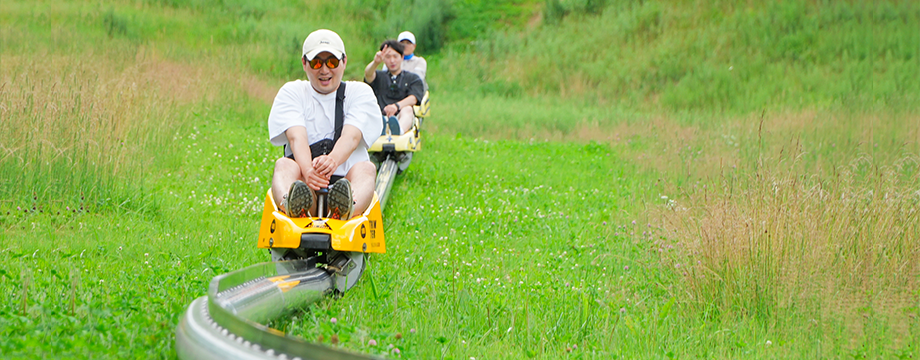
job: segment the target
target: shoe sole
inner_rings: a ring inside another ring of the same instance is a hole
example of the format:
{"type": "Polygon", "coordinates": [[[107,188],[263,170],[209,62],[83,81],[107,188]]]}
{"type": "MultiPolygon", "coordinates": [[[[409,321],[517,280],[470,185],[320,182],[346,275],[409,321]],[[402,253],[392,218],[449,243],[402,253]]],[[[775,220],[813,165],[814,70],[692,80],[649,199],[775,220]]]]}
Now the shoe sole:
{"type": "Polygon", "coordinates": [[[289,217],[309,217],[314,200],[312,191],[306,184],[298,180],[293,183],[289,192],[287,199],[287,206],[286,210],[289,217]]]}
{"type": "Polygon", "coordinates": [[[345,220],[350,219],[353,211],[353,198],[350,183],[347,179],[341,179],[330,187],[328,202],[328,217],[333,218],[337,218],[341,220],[345,220]]]}

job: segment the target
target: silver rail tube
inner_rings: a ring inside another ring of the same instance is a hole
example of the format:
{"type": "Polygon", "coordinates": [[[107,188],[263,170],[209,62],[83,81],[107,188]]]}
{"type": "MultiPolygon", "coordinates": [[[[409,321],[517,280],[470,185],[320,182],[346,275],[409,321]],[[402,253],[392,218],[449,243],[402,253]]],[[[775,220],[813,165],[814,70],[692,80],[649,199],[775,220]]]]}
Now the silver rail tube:
{"type": "Polygon", "coordinates": [[[392,154],[387,157],[387,159],[380,164],[380,169],[377,176],[375,190],[378,195],[381,212],[384,209],[389,193],[399,169],[393,155],[392,154]]]}
{"type": "Polygon", "coordinates": [[[210,283],[208,295],[194,301],[183,316],[176,331],[176,349],[180,359],[310,359],[374,359],[370,356],[345,351],[307,342],[300,338],[290,337],[279,331],[261,324],[285,315],[296,309],[300,309],[321,298],[334,288],[334,277],[322,269],[316,268],[314,261],[306,259],[269,263],[262,263],[215,277],[210,283]]]}

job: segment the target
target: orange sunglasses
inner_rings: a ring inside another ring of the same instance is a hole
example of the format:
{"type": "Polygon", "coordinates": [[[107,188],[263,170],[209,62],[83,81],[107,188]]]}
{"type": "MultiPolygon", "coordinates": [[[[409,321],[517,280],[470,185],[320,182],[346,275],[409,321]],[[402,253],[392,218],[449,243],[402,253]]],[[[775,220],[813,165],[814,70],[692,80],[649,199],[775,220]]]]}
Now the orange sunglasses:
{"type": "Polygon", "coordinates": [[[315,70],[317,70],[321,68],[324,63],[329,69],[334,69],[338,67],[340,63],[339,59],[333,56],[326,59],[315,58],[309,61],[310,67],[315,70]]]}

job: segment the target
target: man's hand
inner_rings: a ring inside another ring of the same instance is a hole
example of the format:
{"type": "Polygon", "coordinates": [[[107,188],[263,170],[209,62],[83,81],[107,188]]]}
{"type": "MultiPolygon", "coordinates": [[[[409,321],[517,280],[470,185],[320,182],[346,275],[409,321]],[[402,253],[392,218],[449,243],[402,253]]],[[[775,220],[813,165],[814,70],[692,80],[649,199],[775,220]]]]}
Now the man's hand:
{"type": "Polygon", "coordinates": [[[315,191],[323,188],[328,187],[328,177],[323,177],[317,170],[312,167],[301,167],[301,173],[304,179],[304,181],[309,187],[315,191]]]}
{"type": "Polygon", "coordinates": [[[384,45],[383,49],[377,52],[374,57],[372,61],[366,66],[365,71],[365,76],[364,81],[369,84],[373,83],[376,78],[376,69],[379,65],[379,64],[384,62],[384,57],[383,52],[389,47],[386,45],[384,45]]]}
{"type": "Polygon", "coordinates": [[[373,60],[375,64],[379,64],[384,62],[384,57],[383,53],[388,49],[388,45],[384,45],[384,46],[380,51],[376,52],[376,53],[373,60]]]}
{"type": "Polygon", "coordinates": [[[396,104],[394,104],[396,103],[385,106],[383,109],[387,117],[396,116],[394,115],[398,112],[398,108],[396,104]]]}
{"type": "Polygon", "coordinates": [[[300,166],[300,175],[303,176],[303,182],[307,183],[307,186],[314,190],[319,190],[322,183],[322,179],[313,167],[305,166],[300,166]]]}
{"type": "Polygon", "coordinates": [[[313,159],[313,166],[315,170],[319,175],[329,179],[335,170],[338,166],[338,165],[334,158],[327,155],[322,155],[313,159]]]}
{"type": "Polygon", "coordinates": [[[315,190],[328,187],[330,179],[338,165],[334,158],[327,155],[322,155],[313,159],[311,173],[309,177],[304,174],[308,186],[315,190]]]}

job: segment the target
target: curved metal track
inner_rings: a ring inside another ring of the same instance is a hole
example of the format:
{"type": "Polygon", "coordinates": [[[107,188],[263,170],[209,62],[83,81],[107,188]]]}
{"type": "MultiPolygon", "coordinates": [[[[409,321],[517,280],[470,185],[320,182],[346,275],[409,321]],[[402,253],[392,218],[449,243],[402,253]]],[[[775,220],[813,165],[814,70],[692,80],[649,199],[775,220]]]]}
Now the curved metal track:
{"type": "MultiPolygon", "coordinates": [[[[353,278],[318,268],[316,258],[310,258],[258,264],[213,278],[209,286],[208,295],[198,298],[188,307],[176,330],[176,347],[178,357],[182,359],[294,359],[361,360],[378,358],[311,343],[299,338],[287,336],[281,332],[263,325],[267,321],[279,318],[318,300],[335,289],[342,291],[354,285],[363,270],[364,262],[360,261],[358,275],[353,278]]],[[[382,211],[396,176],[402,166],[407,166],[411,156],[398,163],[393,154],[389,154],[381,164],[376,183],[376,190],[382,211]]]]}
{"type": "Polygon", "coordinates": [[[196,299],[189,307],[183,316],[176,331],[176,346],[178,357],[184,359],[339,359],[375,359],[367,355],[345,351],[307,342],[300,338],[288,336],[261,323],[283,316],[316,301],[335,288],[336,275],[316,267],[316,259],[303,259],[269,263],[262,263],[215,277],[210,284],[207,296],[196,299]]]}
{"type": "Polygon", "coordinates": [[[378,200],[382,211],[385,207],[388,195],[396,176],[400,169],[393,155],[389,155],[384,161],[380,163],[380,168],[377,175],[375,189],[378,195],[378,200]]]}

